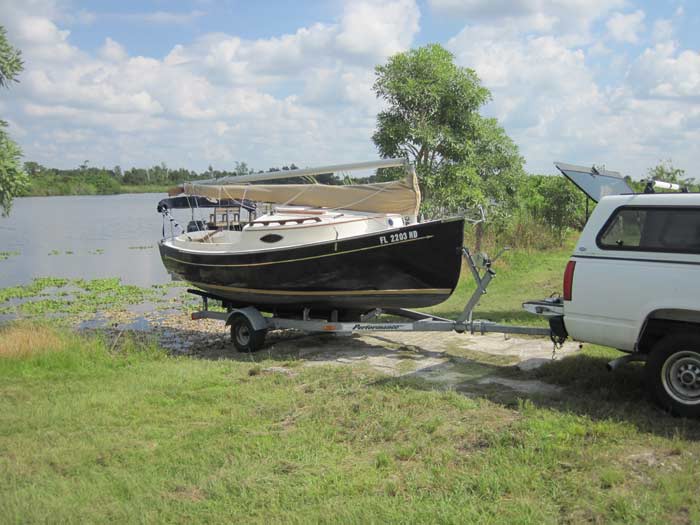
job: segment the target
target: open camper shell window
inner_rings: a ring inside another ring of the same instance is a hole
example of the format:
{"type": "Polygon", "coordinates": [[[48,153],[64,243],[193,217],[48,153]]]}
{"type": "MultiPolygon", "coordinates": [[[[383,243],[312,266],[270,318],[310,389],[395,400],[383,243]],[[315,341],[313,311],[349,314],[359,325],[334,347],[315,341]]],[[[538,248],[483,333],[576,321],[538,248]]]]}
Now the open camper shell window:
{"type": "Polygon", "coordinates": [[[554,163],[560,172],[590,198],[595,202],[599,202],[602,197],[610,195],[616,195],[633,193],[633,191],[619,172],[610,171],[599,168],[578,166],[559,162],[554,163]]]}

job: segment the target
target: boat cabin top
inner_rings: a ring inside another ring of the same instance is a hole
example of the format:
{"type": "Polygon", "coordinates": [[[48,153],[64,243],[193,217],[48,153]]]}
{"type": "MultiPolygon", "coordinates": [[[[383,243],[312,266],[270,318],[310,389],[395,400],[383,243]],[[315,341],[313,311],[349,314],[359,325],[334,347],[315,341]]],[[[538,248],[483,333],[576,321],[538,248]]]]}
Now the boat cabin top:
{"type": "Polygon", "coordinates": [[[407,223],[400,214],[381,214],[355,211],[337,210],[299,206],[279,206],[270,213],[254,219],[240,229],[229,229],[225,224],[214,230],[189,231],[167,241],[182,249],[190,249],[194,251],[252,251],[334,240],[402,227],[407,223]]]}

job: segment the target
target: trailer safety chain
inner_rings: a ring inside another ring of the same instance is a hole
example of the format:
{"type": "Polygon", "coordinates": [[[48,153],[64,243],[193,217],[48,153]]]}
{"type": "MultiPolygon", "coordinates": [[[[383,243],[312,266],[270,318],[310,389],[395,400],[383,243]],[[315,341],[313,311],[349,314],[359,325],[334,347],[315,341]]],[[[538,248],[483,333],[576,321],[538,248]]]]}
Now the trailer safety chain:
{"type": "Polygon", "coordinates": [[[566,338],[561,336],[555,335],[552,331],[550,334],[550,338],[552,342],[553,346],[552,355],[551,359],[555,361],[557,357],[556,355],[556,351],[561,348],[562,348],[566,338]]]}

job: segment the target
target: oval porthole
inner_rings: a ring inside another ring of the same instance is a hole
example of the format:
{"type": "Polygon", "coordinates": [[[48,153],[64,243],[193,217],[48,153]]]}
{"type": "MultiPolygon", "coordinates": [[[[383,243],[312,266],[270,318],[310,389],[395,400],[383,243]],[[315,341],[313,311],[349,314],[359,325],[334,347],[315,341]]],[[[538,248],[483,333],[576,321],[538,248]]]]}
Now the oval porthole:
{"type": "Polygon", "coordinates": [[[275,234],[268,234],[261,237],[260,240],[266,243],[274,243],[279,241],[283,238],[281,235],[275,234]]]}
{"type": "Polygon", "coordinates": [[[388,218],[388,222],[387,220],[389,226],[393,226],[394,224],[394,222],[392,218],[388,218]]]}

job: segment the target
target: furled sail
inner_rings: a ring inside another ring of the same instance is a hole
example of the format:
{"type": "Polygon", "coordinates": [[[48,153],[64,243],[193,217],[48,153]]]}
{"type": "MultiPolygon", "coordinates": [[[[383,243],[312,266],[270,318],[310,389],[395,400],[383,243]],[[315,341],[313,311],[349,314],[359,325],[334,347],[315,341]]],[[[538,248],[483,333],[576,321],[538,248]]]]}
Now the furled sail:
{"type": "MultiPolygon", "coordinates": [[[[227,184],[217,185],[190,183],[185,183],[183,187],[176,189],[187,194],[217,199],[245,199],[253,201],[371,212],[384,213],[393,213],[416,216],[420,206],[420,193],[414,170],[409,168],[405,179],[390,182],[356,185],[288,184],[256,184],[252,185],[242,184],[227,184]]],[[[294,171],[289,176],[295,176],[294,171]]]]}

